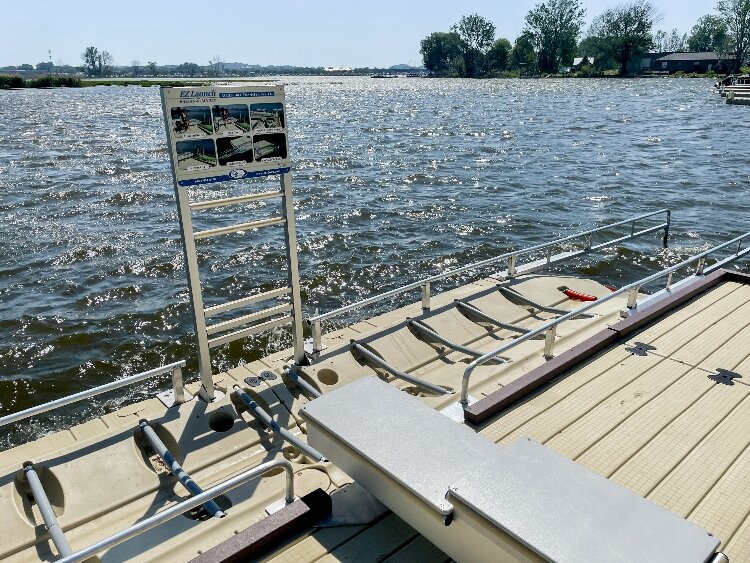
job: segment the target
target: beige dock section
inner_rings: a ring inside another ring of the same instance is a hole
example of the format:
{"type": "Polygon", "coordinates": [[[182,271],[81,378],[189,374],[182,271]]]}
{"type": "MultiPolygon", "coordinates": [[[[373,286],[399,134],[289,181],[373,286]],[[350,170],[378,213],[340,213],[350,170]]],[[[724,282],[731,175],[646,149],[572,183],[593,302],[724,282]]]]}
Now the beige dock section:
{"type": "Polygon", "coordinates": [[[529,437],[708,530],[722,540],[721,550],[733,561],[750,561],[750,366],[750,286],[727,281],[646,328],[605,350],[485,425],[480,432],[499,444],[505,444],[520,436],[529,437]]]}
{"type": "MultiPolygon", "coordinates": [[[[292,357],[289,350],[214,376],[215,387],[225,396],[209,405],[197,399],[167,410],[156,398],[137,403],[96,419],[2,453],[0,472],[0,559],[6,561],[53,560],[56,552],[45,531],[38,509],[31,501],[23,477],[23,463],[34,462],[64,533],[74,550],[84,548],[188,497],[187,492],[145,448],[137,423],[148,418],[160,438],[199,485],[205,489],[247,469],[275,458],[292,461],[298,497],[318,487],[332,494],[352,480],[329,462],[316,463],[266,430],[249,413],[232,389],[238,383],[277,423],[304,440],[306,430],[297,413],[310,400],[281,373],[292,357]],[[270,368],[278,377],[253,388],[243,381],[270,368]]],[[[404,323],[414,317],[460,344],[486,353],[519,334],[468,319],[455,309],[454,299],[467,301],[490,315],[529,329],[555,316],[509,300],[498,291],[498,285],[508,286],[542,304],[571,310],[581,302],[570,301],[558,288],[565,285],[587,294],[604,295],[611,291],[596,282],[574,278],[529,275],[505,282],[487,278],[433,297],[431,312],[423,311],[420,304],[411,305],[325,335],[326,348],[318,361],[300,372],[311,385],[324,393],[362,377],[376,375],[439,410],[457,402],[458,393],[434,396],[388,374],[351,353],[351,340],[359,341],[399,369],[455,391],[460,389],[463,370],[472,358],[419,336],[404,323]]],[[[187,561],[263,518],[266,507],[284,496],[284,477],[281,473],[255,480],[228,493],[219,503],[229,517],[198,522],[181,516],[148,532],[137,542],[125,542],[101,555],[101,561],[187,561]]],[[[441,560],[442,553],[396,516],[388,512],[369,524],[318,529],[305,538],[290,538],[289,550],[276,553],[280,560],[311,561],[324,557],[328,560],[441,560]]],[[[545,340],[530,340],[514,348],[506,363],[489,363],[477,369],[470,388],[471,396],[483,397],[545,361],[542,352],[545,340]]],[[[602,305],[595,315],[566,322],[558,332],[556,350],[562,352],[619,319],[625,296],[602,305]]],[[[197,383],[187,389],[196,394],[197,383]]]]}

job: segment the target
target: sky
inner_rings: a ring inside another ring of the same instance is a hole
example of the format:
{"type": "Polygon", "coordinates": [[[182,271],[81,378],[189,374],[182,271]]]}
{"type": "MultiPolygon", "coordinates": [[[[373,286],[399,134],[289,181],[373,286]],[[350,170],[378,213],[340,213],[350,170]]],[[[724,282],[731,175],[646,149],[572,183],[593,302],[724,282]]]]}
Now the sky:
{"type": "MultiPolygon", "coordinates": [[[[386,67],[396,64],[421,65],[419,41],[434,31],[446,31],[465,14],[477,13],[495,23],[498,37],[505,37],[513,42],[523,28],[525,15],[539,0],[466,0],[462,1],[430,0],[275,0],[264,3],[258,0],[201,2],[166,0],[130,0],[116,3],[103,0],[1,0],[3,30],[0,36],[0,66],[38,63],[49,60],[49,49],[54,63],[81,65],[81,52],[89,45],[111,52],[117,65],[127,66],[137,59],[143,65],[153,60],[159,65],[193,62],[203,65],[218,54],[222,61],[266,65],[357,67],[386,67]]],[[[655,28],[688,32],[699,17],[714,11],[714,0],[651,0],[664,17],[655,28]]],[[[617,4],[620,0],[580,0],[586,10],[587,26],[596,15],[617,4]]]]}

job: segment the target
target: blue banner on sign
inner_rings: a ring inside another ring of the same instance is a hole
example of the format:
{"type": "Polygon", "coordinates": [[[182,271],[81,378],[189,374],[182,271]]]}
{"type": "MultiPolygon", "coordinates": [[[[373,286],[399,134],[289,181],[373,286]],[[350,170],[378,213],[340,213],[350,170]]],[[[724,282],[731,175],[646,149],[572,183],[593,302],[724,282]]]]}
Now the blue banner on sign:
{"type": "Polygon", "coordinates": [[[177,183],[181,186],[189,186],[236,180],[241,179],[257,177],[262,177],[288,173],[290,172],[290,167],[283,167],[274,169],[255,171],[248,171],[240,169],[232,170],[229,174],[193,179],[181,180],[177,183]]]}
{"type": "Polygon", "coordinates": [[[224,98],[247,97],[263,97],[274,96],[276,92],[270,91],[264,91],[260,92],[219,92],[219,98],[224,98]]]}

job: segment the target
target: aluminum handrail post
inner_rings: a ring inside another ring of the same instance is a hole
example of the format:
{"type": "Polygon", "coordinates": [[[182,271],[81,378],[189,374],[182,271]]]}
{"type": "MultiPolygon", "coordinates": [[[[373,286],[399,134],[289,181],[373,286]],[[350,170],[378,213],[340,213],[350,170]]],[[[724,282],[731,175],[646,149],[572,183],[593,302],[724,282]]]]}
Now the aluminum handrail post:
{"type": "Polygon", "coordinates": [[[674,272],[670,272],[667,277],[666,288],[666,289],[670,289],[671,285],[672,285],[673,273],[674,272]]]}
{"type": "Polygon", "coordinates": [[[29,463],[23,468],[28,483],[50,537],[58,551],[60,556],[65,557],[70,556],[73,552],[62,530],[33,464],[29,463]]]}
{"type": "Polygon", "coordinates": [[[294,501],[294,470],[290,462],[285,459],[277,459],[259,465],[208,489],[202,493],[179,503],[140,521],[128,528],[72,554],[56,561],[56,563],[78,563],[104,550],[119,544],[127,540],[175,518],[188,511],[253,479],[261,476],[271,470],[281,467],[286,473],[286,487],[285,502],[289,504],[294,501]]]}
{"type": "Polygon", "coordinates": [[[508,277],[514,277],[516,274],[516,254],[512,252],[508,258],[507,273],[508,277]]]}
{"type": "Polygon", "coordinates": [[[663,242],[663,248],[668,248],[668,242],[669,234],[671,223],[671,211],[667,209],[666,214],[666,225],[664,229],[663,242]]]}
{"type": "Polygon", "coordinates": [[[313,350],[313,353],[316,353],[322,350],[322,336],[321,321],[314,321],[312,324],[313,350]]]}
{"type": "Polygon", "coordinates": [[[637,299],[639,288],[638,286],[632,288],[629,292],[627,303],[626,305],[628,309],[634,309],[637,305],[637,299]]]}
{"type": "Polygon", "coordinates": [[[554,355],[554,347],[556,335],[556,329],[557,325],[552,325],[546,332],[545,338],[544,355],[545,359],[550,360],[554,355]]]}
{"type": "Polygon", "coordinates": [[[705,265],[705,258],[703,257],[698,260],[698,263],[696,269],[696,275],[700,275],[704,273],[703,272],[705,265]]]}
{"type": "Polygon", "coordinates": [[[631,236],[633,236],[635,232],[635,226],[636,222],[637,221],[633,220],[631,226],[631,236]]]}
{"type": "Polygon", "coordinates": [[[587,237],[585,250],[591,250],[592,246],[592,234],[588,234],[587,237]]]}
{"type": "Polygon", "coordinates": [[[113,381],[109,383],[71,395],[64,397],[14,413],[0,417],[0,427],[14,422],[89,398],[96,396],[100,394],[151,378],[168,372],[177,367],[183,368],[186,364],[185,360],[181,360],[167,365],[113,381]]]}
{"type": "Polygon", "coordinates": [[[179,404],[184,403],[185,396],[184,393],[184,384],[182,374],[182,370],[180,366],[176,366],[172,371],[172,376],[173,392],[175,404],[179,404]]]}
{"type": "Polygon", "coordinates": [[[430,282],[425,282],[422,286],[422,306],[423,310],[430,310],[430,299],[431,295],[430,282]]]}

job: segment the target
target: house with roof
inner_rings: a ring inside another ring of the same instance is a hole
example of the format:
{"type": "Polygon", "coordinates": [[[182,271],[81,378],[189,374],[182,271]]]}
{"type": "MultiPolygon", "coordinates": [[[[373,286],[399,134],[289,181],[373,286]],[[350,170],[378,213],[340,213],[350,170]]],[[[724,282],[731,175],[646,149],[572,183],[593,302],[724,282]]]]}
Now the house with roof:
{"type": "Polygon", "coordinates": [[[651,60],[651,71],[660,72],[668,72],[671,74],[678,72],[693,73],[705,73],[710,71],[719,72],[725,71],[729,66],[731,62],[730,57],[718,52],[674,52],[651,60]]]}

